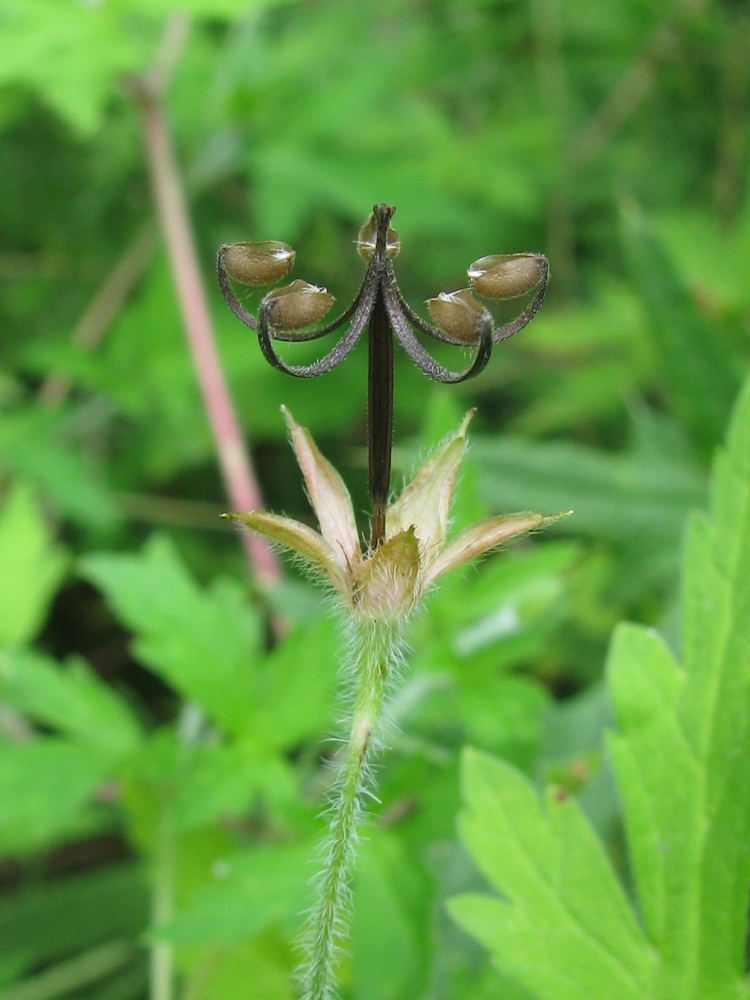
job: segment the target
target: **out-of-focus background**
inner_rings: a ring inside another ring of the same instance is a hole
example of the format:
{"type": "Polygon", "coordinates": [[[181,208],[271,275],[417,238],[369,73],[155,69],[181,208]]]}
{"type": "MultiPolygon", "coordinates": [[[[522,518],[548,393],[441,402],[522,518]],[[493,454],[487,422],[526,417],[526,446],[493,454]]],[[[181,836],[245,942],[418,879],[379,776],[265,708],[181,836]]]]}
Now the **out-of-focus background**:
{"type": "MultiPolygon", "coordinates": [[[[497,753],[539,780],[553,780],[576,792],[617,860],[622,860],[621,824],[601,740],[610,717],[601,679],[611,630],[622,618],[659,625],[674,640],[681,534],[688,510],[705,504],[706,476],[748,361],[750,14],[745,3],[702,0],[466,0],[251,2],[228,0],[5,0],[0,11],[0,882],[0,992],[7,1000],[167,998],[158,976],[175,974],[184,1000],[293,997],[290,970],[328,775],[318,765],[336,718],[336,628],[315,590],[287,564],[282,582],[258,577],[239,538],[218,516],[231,505],[186,329],[213,340],[266,507],[311,519],[278,409],[286,403],[343,473],[361,511],[366,505],[365,347],[318,381],[291,380],[266,365],[254,337],[224,307],[213,275],[216,248],[237,240],[283,239],[298,251],[295,275],[330,288],[342,308],[355,295],[363,270],[352,241],[375,201],[397,206],[399,284],[411,304],[466,285],[466,266],[484,254],[541,251],[550,258],[552,278],[546,304],[529,328],[497,349],[481,377],[454,387],[433,385],[397,351],[394,482],[473,405],[478,408],[455,521],[512,510],[576,511],[547,534],[448,582],[414,630],[414,660],[394,707],[398,727],[380,771],[381,797],[357,871],[352,954],[342,974],[347,999],[528,1000],[449,919],[442,902],[478,879],[455,839],[458,752],[466,743],[497,753]],[[180,191],[190,225],[180,230],[180,191]]],[[[316,357],[311,347],[288,345],[288,360],[316,357]]],[[[466,363],[444,347],[445,364],[466,363]]]]}

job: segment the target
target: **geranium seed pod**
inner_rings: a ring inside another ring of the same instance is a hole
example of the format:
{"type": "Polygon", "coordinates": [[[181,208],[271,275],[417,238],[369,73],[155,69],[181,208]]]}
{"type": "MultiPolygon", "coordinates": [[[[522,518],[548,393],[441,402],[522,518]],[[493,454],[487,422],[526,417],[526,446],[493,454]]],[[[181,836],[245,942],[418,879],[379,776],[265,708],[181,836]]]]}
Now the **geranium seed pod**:
{"type": "Polygon", "coordinates": [[[532,290],[542,280],[543,270],[539,256],[534,254],[488,255],[473,263],[467,271],[473,289],[482,296],[493,299],[508,299],[520,296],[532,290]]]}
{"type": "Polygon", "coordinates": [[[284,330],[293,330],[306,327],[322,319],[329,311],[335,299],[326,289],[298,279],[288,285],[272,291],[264,297],[262,305],[268,308],[269,321],[273,327],[284,330]]]}
{"type": "Polygon", "coordinates": [[[224,268],[231,279],[241,284],[257,286],[270,284],[285,277],[292,269],[296,255],[290,246],[282,242],[274,241],[266,241],[254,243],[246,242],[228,245],[222,248],[224,268]]]}
{"type": "Polygon", "coordinates": [[[427,300],[427,306],[432,319],[440,330],[448,336],[461,343],[472,344],[476,342],[480,319],[485,312],[484,308],[469,288],[451,292],[442,292],[435,298],[427,300]]]}
{"type": "MultiPolygon", "coordinates": [[[[361,228],[356,243],[358,254],[367,261],[375,254],[377,231],[374,215],[372,212],[361,228]]],[[[400,250],[400,238],[394,230],[389,229],[386,236],[386,253],[392,259],[396,257],[400,250]]]]}

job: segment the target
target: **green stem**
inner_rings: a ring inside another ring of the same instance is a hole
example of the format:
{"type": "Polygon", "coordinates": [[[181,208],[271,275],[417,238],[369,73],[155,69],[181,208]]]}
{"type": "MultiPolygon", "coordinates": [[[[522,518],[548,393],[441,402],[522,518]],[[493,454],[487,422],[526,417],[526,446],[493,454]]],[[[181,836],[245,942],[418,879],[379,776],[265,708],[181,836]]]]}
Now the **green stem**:
{"type": "MultiPolygon", "coordinates": [[[[174,866],[174,835],[172,823],[172,807],[168,802],[163,811],[157,832],[154,853],[154,870],[151,906],[151,918],[152,926],[157,928],[172,916],[173,908],[174,866]]],[[[171,942],[157,939],[152,942],[150,950],[150,1000],[172,1000],[173,992],[173,950],[171,942]]]]}
{"type": "Polygon", "coordinates": [[[335,966],[340,943],[346,932],[345,919],[349,893],[349,879],[355,851],[357,823],[362,811],[362,801],[371,784],[370,763],[379,746],[378,734],[384,697],[399,655],[401,626],[376,621],[356,625],[355,656],[356,678],[348,741],[334,788],[332,800],[332,818],[324,855],[324,867],[319,879],[317,899],[310,917],[306,941],[306,953],[301,970],[302,1000],[330,1000],[335,994],[335,966]]]}

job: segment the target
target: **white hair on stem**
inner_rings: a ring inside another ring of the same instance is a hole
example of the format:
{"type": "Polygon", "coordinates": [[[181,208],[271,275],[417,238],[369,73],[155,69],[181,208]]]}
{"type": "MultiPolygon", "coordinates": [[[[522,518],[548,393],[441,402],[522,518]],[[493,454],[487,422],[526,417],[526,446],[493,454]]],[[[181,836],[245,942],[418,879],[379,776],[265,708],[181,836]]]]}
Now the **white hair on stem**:
{"type": "Polygon", "coordinates": [[[314,880],[316,899],[308,914],[307,926],[302,939],[303,956],[299,976],[303,1000],[335,1000],[335,968],[342,954],[342,943],[347,935],[347,916],[351,907],[351,875],[365,799],[378,801],[374,788],[374,760],[384,748],[383,731],[388,728],[386,707],[398,679],[404,651],[404,623],[349,620],[347,654],[343,662],[342,679],[351,706],[347,721],[348,736],[336,763],[337,773],[328,796],[329,828],[320,850],[322,869],[314,880]]]}

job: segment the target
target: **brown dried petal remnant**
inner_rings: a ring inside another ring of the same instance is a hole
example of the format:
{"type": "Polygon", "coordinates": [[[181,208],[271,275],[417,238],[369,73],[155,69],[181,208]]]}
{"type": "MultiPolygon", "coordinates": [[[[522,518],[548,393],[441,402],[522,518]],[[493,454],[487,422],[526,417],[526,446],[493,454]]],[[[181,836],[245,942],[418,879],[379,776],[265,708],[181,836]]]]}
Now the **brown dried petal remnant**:
{"type": "Polygon", "coordinates": [[[288,285],[270,292],[263,300],[263,308],[267,309],[270,323],[273,327],[283,330],[294,330],[306,327],[322,319],[329,311],[335,299],[326,289],[298,279],[288,285]]]}
{"type": "Polygon", "coordinates": [[[481,303],[475,297],[469,288],[451,292],[442,292],[435,298],[427,300],[427,306],[431,317],[439,329],[448,336],[461,343],[469,345],[476,343],[480,320],[485,311],[481,303]]]}
{"type": "Polygon", "coordinates": [[[285,277],[292,269],[295,259],[295,251],[286,243],[275,241],[256,242],[244,242],[227,245],[221,249],[225,271],[232,280],[244,285],[259,286],[271,284],[285,277]]]}
{"type": "MultiPolygon", "coordinates": [[[[375,253],[376,245],[377,228],[374,215],[372,212],[360,229],[356,243],[358,253],[362,259],[369,261],[375,253]]],[[[394,259],[400,251],[400,238],[396,232],[389,228],[386,237],[386,252],[389,258],[394,259]]]]}
{"type": "Polygon", "coordinates": [[[525,294],[538,285],[543,276],[543,265],[537,254],[513,254],[511,255],[492,255],[481,258],[472,264],[467,272],[473,289],[482,296],[493,299],[511,299],[525,294]]]}

